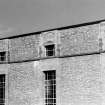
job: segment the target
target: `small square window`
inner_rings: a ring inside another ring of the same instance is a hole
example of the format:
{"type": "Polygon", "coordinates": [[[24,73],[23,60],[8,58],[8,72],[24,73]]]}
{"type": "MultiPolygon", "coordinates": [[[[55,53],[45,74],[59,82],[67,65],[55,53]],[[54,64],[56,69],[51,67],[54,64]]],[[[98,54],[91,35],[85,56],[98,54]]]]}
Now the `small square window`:
{"type": "Polygon", "coordinates": [[[54,56],[55,54],[55,45],[53,44],[51,45],[47,45],[45,46],[46,50],[46,56],[54,56]]]}
{"type": "Polygon", "coordinates": [[[6,61],[6,52],[0,52],[0,61],[6,61]]]}

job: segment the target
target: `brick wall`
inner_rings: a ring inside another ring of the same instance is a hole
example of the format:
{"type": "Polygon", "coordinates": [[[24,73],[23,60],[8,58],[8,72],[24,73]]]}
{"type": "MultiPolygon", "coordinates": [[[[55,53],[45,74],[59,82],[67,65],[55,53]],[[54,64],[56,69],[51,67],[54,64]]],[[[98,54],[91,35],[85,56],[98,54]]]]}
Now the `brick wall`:
{"type": "Polygon", "coordinates": [[[101,67],[101,71],[102,83],[102,96],[103,102],[102,100],[102,105],[105,105],[105,53],[101,53],[100,56],[101,67]]]}
{"type": "Polygon", "coordinates": [[[60,53],[62,55],[69,55],[78,54],[85,53],[98,52],[99,50],[99,38],[98,40],[99,34],[99,24],[94,24],[96,25],[90,25],[74,28],[73,28],[62,30],[60,32],[61,48],[60,53]]]}
{"type": "Polygon", "coordinates": [[[9,100],[9,105],[43,105],[43,85],[42,87],[43,83],[43,79],[40,71],[38,71],[35,67],[33,62],[29,62],[25,63],[22,63],[10,64],[9,73],[8,72],[9,81],[8,79],[9,83],[9,87],[8,92],[9,90],[9,95],[8,102],[9,100]]]}
{"type": "Polygon", "coordinates": [[[61,64],[60,77],[59,85],[60,83],[60,99],[61,105],[104,105],[105,103],[103,104],[102,104],[104,100],[103,101],[103,97],[104,95],[105,97],[105,93],[103,96],[103,83],[104,85],[105,83],[102,79],[103,78],[105,78],[105,77],[102,77],[102,72],[100,59],[100,55],[89,55],[87,56],[80,56],[76,57],[64,58],[60,60],[61,64]]]}
{"type": "Polygon", "coordinates": [[[10,39],[10,50],[9,48],[10,52],[10,61],[17,61],[28,60],[38,58],[38,51],[39,39],[39,35],[31,35],[33,36],[28,36],[16,38],[10,39]]]}
{"type": "Polygon", "coordinates": [[[8,99],[9,105],[37,105],[44,105],[45,101],[45,79],[43,71],[52,70],[56,70],[56,102],[57,100],[56,105],[104,105],[105,103],[104,98],[105,100],[105,91],[104,93],[105,88],[104,83],[105,85],[105,79],[104,74],[105,74],[104,70],[105,66],[105,62],[104,57],[105,59],[105,54],[95,54],[97,55],[80,56],[74,57],[60,58],[56,58],[43,60],[30,62],[18,63],[10,64],[8,75],[9,80],[9,97],[8,99]]]}
{"type": "Polygon", "coordinates": [[[45,44],[49,44],[49,41],[51,44],[55,44],[55,55],[58,56],[70,55],[81,54],[88,53],[99,52],[102,47],[102,37],[100,37],[100,24],[96,24],[94,25],[90,25],[79,27],[67,29],[61,30],[56,30],[42,33],[38,35],[33,35],[29,36],[21,37],[10,39],[10,61],[15,61],[30,60],[35,59],[39,57],[44,58],[42,57],[46,57],[45,44]]]}

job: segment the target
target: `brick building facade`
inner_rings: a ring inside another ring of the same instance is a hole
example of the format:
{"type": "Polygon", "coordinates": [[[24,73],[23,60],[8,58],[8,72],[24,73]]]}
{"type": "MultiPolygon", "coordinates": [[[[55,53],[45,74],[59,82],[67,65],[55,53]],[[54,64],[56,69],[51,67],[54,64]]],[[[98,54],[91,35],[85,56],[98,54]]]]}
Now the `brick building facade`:
{"type": "Polygon", "coordinates": [[[93,22],[76,25],[65,27],[48,30],[39,32],[32,33],[11,37],[5,38],[0,40],[0,80],[1,84],[1,88],[0,105],[105,105],[105,21],[97,21],[93,22]]]}

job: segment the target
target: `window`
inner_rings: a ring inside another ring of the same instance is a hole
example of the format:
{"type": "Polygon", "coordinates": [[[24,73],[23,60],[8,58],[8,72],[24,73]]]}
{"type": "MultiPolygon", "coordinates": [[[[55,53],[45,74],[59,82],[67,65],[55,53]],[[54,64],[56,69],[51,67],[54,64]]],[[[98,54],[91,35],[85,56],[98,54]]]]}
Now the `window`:
{"type": "Polygon", "coordinates": [[[0,52],[0,61],[6,61],[6,52],[0,52]]]}
{"type": "Polygon", "coordinates": [[[46,50],[46,56],[54,56],[55,54],[55,45],[53,44],[51,45],[47,45],[45,46],[46,50]]]}
{"type": "Polygon", "coordinates": [[[52,71],[44,71],[45,77],[45,105],[56,105],[56,74],[55,70],[50,70],[52,71]]]}
{"type": "Polygon", "coordinates": [[[0,74],[0,105],[5,105],[5,74],[0,74]]]}

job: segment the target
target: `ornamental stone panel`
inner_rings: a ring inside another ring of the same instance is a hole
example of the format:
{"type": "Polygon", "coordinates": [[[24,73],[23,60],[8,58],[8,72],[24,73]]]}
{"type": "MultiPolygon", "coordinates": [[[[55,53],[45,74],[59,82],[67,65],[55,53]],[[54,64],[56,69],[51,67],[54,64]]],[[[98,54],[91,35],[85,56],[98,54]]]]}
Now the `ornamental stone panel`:
{"type": "Polygon", "coordinates": [[[58,38],[60,38],[60,34],[59,31],[55,30],[54,31],[50,31],[46,32],[40,34],[40,49],[39,47],[40,56],[41,58],[46,57],[46,52],[45,45],[49,45],[54,44],[55,46],[55,56],[58,56],[60,53],[60,45],[59,47],[60,43],[60,39],[58,38]]]}

